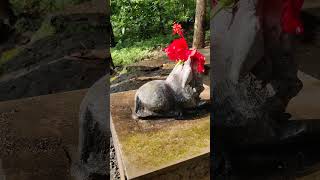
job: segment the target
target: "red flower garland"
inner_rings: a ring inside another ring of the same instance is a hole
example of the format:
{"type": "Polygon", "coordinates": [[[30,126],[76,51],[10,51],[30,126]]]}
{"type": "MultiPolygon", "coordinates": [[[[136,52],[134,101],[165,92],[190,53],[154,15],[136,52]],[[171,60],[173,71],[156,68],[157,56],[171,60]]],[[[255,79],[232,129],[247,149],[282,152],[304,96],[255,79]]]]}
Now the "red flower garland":
{"type": "Polygon", "coordinates": [[[175,39],[168,47],[164,49],[169,59],[169,60],[176,61],[186,61],[190,58],[193,64],[196,63],[197,67],[197,71],[202,74],[204,71],[205,58],[201,53],[196,50],[189,50],[187,42],[183,36],[183,30],[180,24],[176,23],[174,23],[173,28],[173,34],[177,34],[181,37],[179,39],[175,39]]]}

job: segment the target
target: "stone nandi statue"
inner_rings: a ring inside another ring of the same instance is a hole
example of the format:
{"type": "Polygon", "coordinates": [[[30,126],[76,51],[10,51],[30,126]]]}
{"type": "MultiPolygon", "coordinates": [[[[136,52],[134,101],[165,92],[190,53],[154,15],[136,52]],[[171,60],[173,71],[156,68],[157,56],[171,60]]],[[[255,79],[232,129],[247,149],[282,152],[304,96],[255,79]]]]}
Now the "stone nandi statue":
{"type": "Polygon", "coordinates": [[[193,71],[191,59],[190,58],[185,62],[176,64],[173,70],[165,80],[157,80],[151,81],[147,83],[140,87],[136,93],[135,98],[134,117],[142,118],[154,116],[161,117],[173,117],[182,118],[184,112],[188,109],[196,108],[200,103],[200,94],[204,89],[201,74],[193,71]]]}

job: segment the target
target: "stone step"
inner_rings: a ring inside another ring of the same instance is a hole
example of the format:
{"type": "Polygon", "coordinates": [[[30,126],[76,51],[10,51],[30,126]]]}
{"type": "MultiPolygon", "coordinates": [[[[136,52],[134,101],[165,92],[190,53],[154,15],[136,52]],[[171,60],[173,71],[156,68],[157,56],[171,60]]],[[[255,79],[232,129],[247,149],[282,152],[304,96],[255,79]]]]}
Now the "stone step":
{"type": "MultiPolygon", "coordinates": [[[[136,120],[132,119],[132,111],[133,107],[135,90],[111,94],[110,100],[111,120],[111,128],[112,136],[116,151],[120,172],[122,178],[133,179],[200,179],[209,179],[210,128],[210,117],[209,113],[183,120],[175,120],[170,118],[164,119],[142,120],[136,120]]],[[[205,90],[201,95],[202,99],[210,100],[210,91],[207,85],[205,90]]]]}

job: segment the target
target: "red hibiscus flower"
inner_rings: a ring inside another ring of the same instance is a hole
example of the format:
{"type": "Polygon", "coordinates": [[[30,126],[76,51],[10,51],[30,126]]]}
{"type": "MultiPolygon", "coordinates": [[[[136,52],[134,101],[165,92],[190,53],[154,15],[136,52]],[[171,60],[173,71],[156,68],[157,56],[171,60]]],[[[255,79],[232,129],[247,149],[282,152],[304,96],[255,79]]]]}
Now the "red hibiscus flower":
{"type": "Polygon", "coordinates": [[[183,37],[183,30],[181,24],[179,24],[175,22],[174,23],[172,27],[173,29],[173,34],[177,34],[181,37],[183,37]]]}
{"type": "Polygon", "coordinates": [[[304,31],[302,23],[300,19],[300,13],[304,0],[285,0],[283,3],[282,15],[281,19],[281,23],[283,32],[293,34],[300,34],[304,31]]]}
{"type": "Polygon", "coordinates": [[[191,56],[192,62],[196,63],[197,67],[197,70],[199,73],[203,73],[205,69],[204,70],[205,58],[200,52],[196,51],[196,52],[192,57],[191,56]]]}
{"type": "Polygon", "coordinates": [[[192,62],[192,65],[193,69],[196,65],[196,70],[200,73],[204,73],[204,68],[205,58],[201,53],[196,50],[189,50],[187,42],[183,36],[183,31],[181,25],[174,23],[173,28],[173,30],[174,34],[178,34],[181,38],[176,39],[166,48],[164,49],[170,61],[186,61],[190,58],[192,62]]]}
{"type": "Polygon", "coordinates": [[[167,54],[169,58],[169,60],[176,61],[183,60],[181,61],[186,61],[188,58],[190,54],[186,40],[183,38],[178,38],[180,39],[176,39],[166,48],[164,50],[167,54]]]}

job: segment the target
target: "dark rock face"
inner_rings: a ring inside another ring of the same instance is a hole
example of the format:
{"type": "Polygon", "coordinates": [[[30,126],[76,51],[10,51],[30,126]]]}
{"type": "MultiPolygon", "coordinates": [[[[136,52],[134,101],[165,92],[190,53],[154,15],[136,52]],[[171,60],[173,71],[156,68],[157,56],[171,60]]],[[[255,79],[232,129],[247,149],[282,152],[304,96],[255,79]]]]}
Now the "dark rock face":
{"type": "Polygon", "coordinates": [[[194,108],[198,106],[200,101],[200,94],[204,89],[202,82],[201,74],[192,71],[191,64],[191,59],[181,64],[177,64],[169,75],[166,80],[157,80],[151,81],[145,84],[138,89],[135,96],[135,104],[134,111],[133,115],[138,118],[157,117],[178,117],[182,118],[183,111],[194,108]]]}
{"type": "Polygon", "coordinates": [[[108,32],[107,27],[105,24],[105,15],[97,14],[90,15],[86,14],[81,15],[66,15],[64,16],[60,15],[49,17],[47,21],[56,30],[56,34],[46,37],[28,45],[25,49],[14,58],[9,61],[2,66],[2,73],[9,73],[20,69],[39,65],[40,64],[45,64],[69,55],[73,53],[80,52],[85,50],[98,49],[106,49],[107,45],[107,38],[108,32]]]}
{"type": "Polygon", "coordinates": [[[66,57],[57,60],[50,63],[36,66],[29,69],[22,69],[5,75],[0,78],[0,101],[42,95],[74,90],[81,89],[89,87],[100,77],[105,74],[106,70],[106,62],[100,59],[96,60],[71,59],[66,57]]]}
{"type": "Polygon", "coordinates": [[[107,118],[107,112],[108,104],[107,93],[108,91],[107,86],[107,82],[109,82],[109,77],[110,76],[106,75],[96,82],[89,90],[83,100],[81,104],[80,111],[80,117],[79,150],[80,154],[79,161],[74,164],[78,169],[78,176],[80,173],[81,179],[89,179],[94,177],[100,179],[106,179],[109,174],[109,148],[110,144],[109,140],[110,130],[109,122],[107,118]]]}
{"type": "Polygon", "coordinates": [[[0,101],[48,94],[85,88],[89,88],[95,81],[106,73],[108,61],[107,53],[107,36],[108,32],[105,20],[105,14],[95,13],[91,14],[81,14],[53,15],[48,18],[48,23],[55,29],[56,33],[52,35],[29,44],[16,56],[1,66],[0,89],[0,101]],[[90,50],[100,51],[105,50],[105,55],[94,55],[88,58],[86,55],[90,50]],[[74,54],[77,54],[75,58],[74,54]]]}

